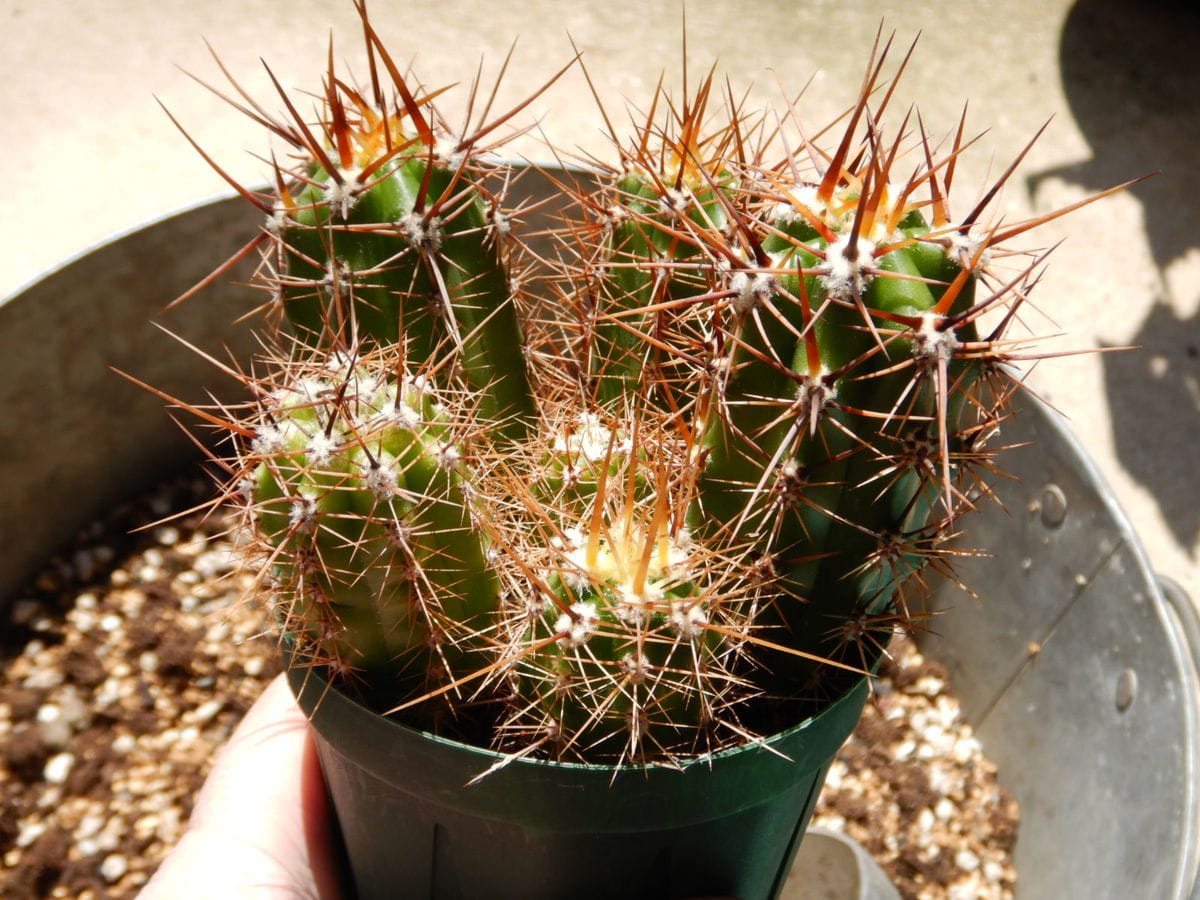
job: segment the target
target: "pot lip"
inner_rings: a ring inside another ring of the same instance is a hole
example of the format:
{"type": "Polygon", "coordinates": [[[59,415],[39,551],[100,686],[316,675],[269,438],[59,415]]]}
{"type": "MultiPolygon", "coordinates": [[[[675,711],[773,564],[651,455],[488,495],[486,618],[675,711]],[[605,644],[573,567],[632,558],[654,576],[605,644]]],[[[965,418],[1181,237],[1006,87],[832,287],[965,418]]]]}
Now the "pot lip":
{"type": "MultiPolygon", "coordinates": [[[[399,735],[437,745],[459,754],[468,754],[496,768],[518,766],[531,770],[567,771],[581,773],[602,773],[609,777],[627,774],[662,772],[684,772],[701,768],[712,769],[716,764],[739,757],[750,752],[761,752],[787,760],[791,759],[782,746],[818,725],[818,720],[836,717],[838,711],[864,700],[868,682],[875,674],[857,676],[835,697],[803,720],[774,733],[716,751],[684,757],[676,763],[659,762],[632,764],[590,763],[544,759],[500,751],[436,734],[410,725],[365,706],[328,679],[316,667],[290,666],[290,652],[284,649],[285,667],[295,695],[311,724],[330,692],[341,701],[372,717],[381,727],[397,731],[399,735]],[[315,687],[317,695],[315,703],[303,703],[300,698],[315,687]]],[[[290,640],[284,637],[284,644],[290,647],[290,640]]]]}
{"type": "Polygon", "coordinates": [[[101,238],[78,249],[0,295],[0,310],[82,260],[121,242],[126,239],[170,221],[222,203],[240,200],[237,194],[229,191],[216,191],[171,208],[163,212],[140,219],[105,235],[101,238]]]}

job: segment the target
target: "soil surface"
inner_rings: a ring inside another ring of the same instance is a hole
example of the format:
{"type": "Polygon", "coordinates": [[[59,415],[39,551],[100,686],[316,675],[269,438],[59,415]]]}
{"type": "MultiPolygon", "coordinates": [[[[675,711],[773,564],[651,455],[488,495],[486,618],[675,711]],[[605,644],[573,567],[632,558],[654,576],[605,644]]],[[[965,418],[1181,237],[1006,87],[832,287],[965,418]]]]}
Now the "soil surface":
{"type": "MultiPolygon", "coordinates": [[[[136,895],[181,834],[215,752],[279,668],[277,646],[265,608],[245,601],[253,576],[239,569],[227,518],[191,512],[164,524],[145,526],[206,501],[210,486],[199,480],[168,484],[89,527],[2,613],[0,642],[0,897],[128,898],[136,895]]],[[[876,856],[906,898],[1010,898],[1016,878],[1010,859],[1017,832],[1018,810],[966,725],[939,665],[921,658],[911,641],[900,638],[856,732],[835,761],[814,823],[846,831],[876,856]]]]}

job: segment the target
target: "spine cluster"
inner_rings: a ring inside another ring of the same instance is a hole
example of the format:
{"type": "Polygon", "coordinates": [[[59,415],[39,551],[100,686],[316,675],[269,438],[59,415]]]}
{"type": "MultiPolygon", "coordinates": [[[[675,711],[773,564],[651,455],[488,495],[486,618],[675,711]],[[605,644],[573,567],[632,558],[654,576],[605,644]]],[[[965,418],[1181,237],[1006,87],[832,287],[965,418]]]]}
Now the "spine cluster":
{"type": "Polygon", "coordinates": [[[861,93],[835,146],[825,148],[762,117],[710,101],[712,76],[679,103],[659,94],[646,118],[612,140],[618,158],[610,168],[557,176],[569,209],[548,253],[527,248],[518,210],[505,209],[503,188],[519,174],[492,160],[493,134],[510,116],[453,132],[423,89],[400,73],[363,14],[372,83],[362,92],[328,71],[320,122],[305,121],[281,90],[290,119],[261,118],[301,161],[278,169],[271,197],[238,188],[264,212],[259,278],[275,310],[251,416],[229,423],[236,447],[228,495],[243,504],[275,609],[300,663],[323,667],[380,709],[450,734],[471,734],[515,755],[611,762],[667,761],[728,746],[815,708],[876,659],[896,625],[920,623],[931,576],[953,575],[947,540],[982,496],[996,462],[989,446],[1017,386],[1006,369],[1022,345],[1006,335],[1037,276],[1041,257],[993,270],[1004,244],[1038,222],[986,230],[977,223],[999,185],[958,219],[951,212],[952,183],[965,129],[935,143],[909,115],[887,132],[886,47],[874,49],[861,93]]]}

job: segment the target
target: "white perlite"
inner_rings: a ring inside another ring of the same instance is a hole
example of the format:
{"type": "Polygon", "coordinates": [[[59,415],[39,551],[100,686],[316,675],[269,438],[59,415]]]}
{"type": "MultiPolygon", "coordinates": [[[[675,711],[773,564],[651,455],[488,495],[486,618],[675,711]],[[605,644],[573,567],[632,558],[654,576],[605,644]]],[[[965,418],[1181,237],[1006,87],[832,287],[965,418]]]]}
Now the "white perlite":
{"type": "Polygon", "coordinates": [[[129,867],[128,861],[124,855],[114,853],[106,857],[100,865],[100,873],[104,879],[110,883],[118,882],[126,873],[129,867]]]}
{"type": "Polygon", "coordinates": [[[74,754],[67,752],[61,752],[49,758],[44,766],[43,775],[46,782],[50,784],[61,785],[65,782],[75,762],[74,754]]]}

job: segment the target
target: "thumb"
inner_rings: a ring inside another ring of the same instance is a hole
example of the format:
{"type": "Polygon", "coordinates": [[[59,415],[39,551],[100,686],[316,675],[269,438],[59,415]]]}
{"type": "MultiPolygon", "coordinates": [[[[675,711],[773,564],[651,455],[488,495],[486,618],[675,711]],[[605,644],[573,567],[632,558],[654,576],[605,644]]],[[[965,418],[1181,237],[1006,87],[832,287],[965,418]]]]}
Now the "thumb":
{"type": "Polygon", "coordinates": [[[339,896],[325,790],[311,729],[281,674],[267,687],[220,753],[199,795],[185,834],[140,895],[141,900],[184,900],[188,898],[335,898],[339,896]]]}

